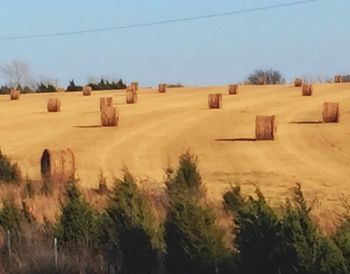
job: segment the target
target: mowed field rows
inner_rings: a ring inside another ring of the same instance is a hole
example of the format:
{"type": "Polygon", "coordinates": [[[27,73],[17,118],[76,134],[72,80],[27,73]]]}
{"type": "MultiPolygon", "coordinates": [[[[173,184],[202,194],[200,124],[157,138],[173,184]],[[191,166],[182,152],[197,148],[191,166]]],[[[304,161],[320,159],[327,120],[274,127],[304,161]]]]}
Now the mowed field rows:
{"type": "Polygon", "coordinates": [[[100,168],[110,177],[114,175],[119,176],[123,165],[127,166],[133,174],[142,179],[149,178],[148,186],[155,187],[162,186],[164,179],[164,170],[169,162],[175,165],[180,154],[189,148],[199,157],[199,167],[204,181],[207,185],[209,194],[213,197],[217,197],[233,183],[241,183],[247,191],[254,190],[253,186],[259,186],[266,195],[273,200],[277,200],[287,195],[290,187],[297,182],[301,183],[307,196],[311,198],[317,196],[319,202],[324,206],[340,204],[342,193],[350,197],[350,84],[324,84],[314,85],[314,95],[310,97],[301,97],[301,89],[286,85],[282,86],[240,86],[238,95],[227,95],[227,87],[185,88],[168,89],[166,94],[160,94],[154,89],[141,89],[138,93],[138,103],[134,105],[125,105],[125,91],[96,91],[90,96],[85,97],[80,93],[34,94],[22,95],[18,101],[10,101],[8,95],[0,96],[0,148],[20,165],[24,174],[32,178],[40,178],[40,158],[44,148],[71,148],[76,156],[77,175],[81,180],[81,186],[97,187],[97,178],[100,168]],[[255,135],[255,115],[276,115],[277,123],[276,141],[252,141],[255,135]],[[119,126],[110,128],[100,127],[99,98],[104,96],[112,96],[115,104],[120,112],[119,126]],[[316,123],[322,120],[322,106],[325,101],[339,102],[341,112],[340,123],[334,124],[316,123]],[[223,109],[208,110],[208,93],[223,92],[223,109]],[[47,100],[53,96],[61,99],[61,113],[48,113],[46,108],[47,100]]]}

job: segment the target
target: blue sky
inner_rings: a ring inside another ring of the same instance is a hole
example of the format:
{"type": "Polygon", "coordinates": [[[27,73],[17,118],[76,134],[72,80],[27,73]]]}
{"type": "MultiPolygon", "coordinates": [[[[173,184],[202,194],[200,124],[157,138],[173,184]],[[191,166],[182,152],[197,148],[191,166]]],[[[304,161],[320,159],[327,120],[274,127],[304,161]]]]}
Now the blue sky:
{"type": "MultiPolygon", "coordinates": [[[[160,82],[179,82],[189,85],[214,85],[242,81],[253,70],[259,68],[275,68],[280,70],[288,80],[297,76],[312,77],[350,73],[350,0],[321,0],[305,5],[193,22],[180,23],[109,32],[62,37],[26,40],[0,41],[0,65],[15,59],[30,64],[34,75],[58,78],[60,85],[66,86],[69,79],[74,78],[77,82],[84,83],[90,77],[106,76],[112,78],[121,78],[127,81],[138,80],[143,86],[154,85],[160,82]]],[[[0,0],[0,38],[10,36],[68,31],[130,24],[216,13],[290,2],[294,0],[147,0],[0,0]]]]}

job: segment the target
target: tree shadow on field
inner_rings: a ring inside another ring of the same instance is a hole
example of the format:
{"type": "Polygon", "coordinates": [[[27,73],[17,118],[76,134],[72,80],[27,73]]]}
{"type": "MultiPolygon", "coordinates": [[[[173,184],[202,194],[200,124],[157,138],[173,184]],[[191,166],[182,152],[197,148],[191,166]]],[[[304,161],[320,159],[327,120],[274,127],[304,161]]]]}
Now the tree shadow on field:
{"type": "Polygon", "coordinates": [[[288,123],[290,124],[323,124],[323,121],[292,121],[290,122],[288,123]]]}
{"type": "Polygon", "coordinates": [[[83,129],[88,128],[86,129],[91,128],[100,128],[103,126],[99,125],[82,125],[80,126],[74,126],[74,128],[81,128],[83,129]]]}
{"type": "Polygon", "coordinates": [[[220,139],[215,139],[215,141],[220,142],[254,142],[257,140],[254,138],[218,138],[220,139]]]}

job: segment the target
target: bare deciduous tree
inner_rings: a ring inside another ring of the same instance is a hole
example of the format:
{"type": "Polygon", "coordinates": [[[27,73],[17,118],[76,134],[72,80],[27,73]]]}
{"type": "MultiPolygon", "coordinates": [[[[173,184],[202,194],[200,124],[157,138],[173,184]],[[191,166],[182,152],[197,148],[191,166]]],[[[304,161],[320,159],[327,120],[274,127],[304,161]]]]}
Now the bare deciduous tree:
{"type": "Polygon", "coordinates": [[[0,66],[0,75],[6,79],[8,84],[12,86],[23,85],[21,86],[30,85],[32,82],[30,74],[30,69],[29,65],[20,61],[15,60],[11,62],[4,65],[0,66]]]}

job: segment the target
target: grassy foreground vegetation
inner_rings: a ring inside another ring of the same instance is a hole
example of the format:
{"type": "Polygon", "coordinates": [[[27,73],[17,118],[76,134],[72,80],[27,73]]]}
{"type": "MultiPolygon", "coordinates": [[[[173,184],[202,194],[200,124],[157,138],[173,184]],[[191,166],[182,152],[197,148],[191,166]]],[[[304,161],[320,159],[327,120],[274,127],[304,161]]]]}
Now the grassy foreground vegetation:
{"type": "Polygon", "coordinates": [[[350,273],[350,207],[346,206],[337,229],[328,236],[314,224],[310,214],[312,209],[305,199],[300,184],[291,187],[290,196],[280,208],[273,208],[258,188],[253,196],[243,195],[239,185],[233,186],[223,195],[221,207],[214,206],[209,200],[197,166],[197,158],[188,151],[181,155],[177,167],[170,167],[166,169],[165,190],[155,195],[142,189],[139,183],[129,171],[125,169],[122,178],[116,178],[112,189],[101,193],[84,192],[75,178],[71,178],[62,189],[54,185],[51,192],[41,192],[42,182],[33,182],[21,179],[20,170],[7,156],[0,154],[0,168],[1,194],[6,187],[7,192],[18,195],[8,195],[2,201],[0,212],[0,273],[106,273],[141,274],[182,273],[186,274],[209,273],[265,274],[302,273],[308,274],[325,273],[350,273]],[[31,206],[45,198],[59,208],[58,214],[49,220],[46,216],[40,219],[31,206]],[[55,260],[54,238],[58,239],[57,260],[55,260]],[[223,217],[228,225],[222,224],[223,217]]]}

